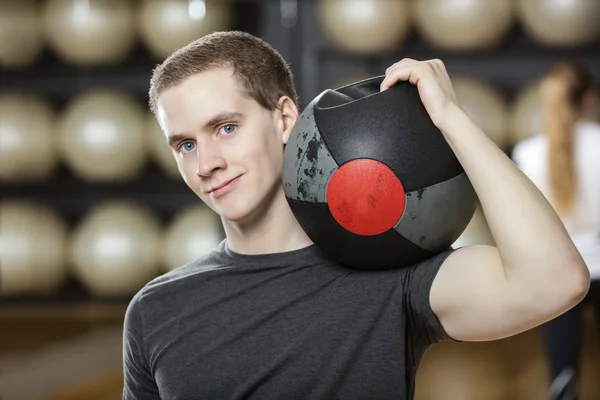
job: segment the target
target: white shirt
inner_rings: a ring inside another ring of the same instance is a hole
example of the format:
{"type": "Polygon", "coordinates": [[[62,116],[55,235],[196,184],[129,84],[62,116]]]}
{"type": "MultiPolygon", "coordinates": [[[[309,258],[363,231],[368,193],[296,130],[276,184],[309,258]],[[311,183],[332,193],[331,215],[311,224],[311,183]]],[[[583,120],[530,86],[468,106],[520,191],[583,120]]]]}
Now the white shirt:
{"type": "MultiPolygon", "coordinates": [[[[576,125],[574,132],[574,156],[578,191],[570,215],[561,218],[572,239],[588,266],[592,279],[600,279],[600,124],[589,122],[581,122],[576,125]]],[[[548,141],[546,136],[539,134],[517,144],[513,151],[512,157],[517,166],[521,169],[546,197],[550,199],[550,187],[548,175],[547,156],[548,141]]]]}

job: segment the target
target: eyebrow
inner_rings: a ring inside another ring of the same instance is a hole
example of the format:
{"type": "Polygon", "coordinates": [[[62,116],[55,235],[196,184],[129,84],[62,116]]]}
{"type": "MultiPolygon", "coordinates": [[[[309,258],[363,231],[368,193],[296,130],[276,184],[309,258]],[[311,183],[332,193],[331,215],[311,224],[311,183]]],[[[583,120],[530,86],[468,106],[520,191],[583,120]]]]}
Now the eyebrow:
{"type": "Polygon", "coordinates": [[[238,112],[223,112],[216,115],[209,120],[202,128],[202,130],[207,130],[215,127],[223,123],[233,119],[240,119],[244,116],[238,112]]]}
{"type": "MultiPolygon", "coordinates": [[[[243,114],[236,112],[223,112],[216,115],[206,122],[202,128],[202,130],[208,130],[213,128],[225,122],[229,121],[233,119],[239,119],[243,118],[243,114]]],[[[168,136],[168,143],[172,148],[174,144],[189,138],[192,135],[185,133],[181,134],[177,134],[168,136]]]]}

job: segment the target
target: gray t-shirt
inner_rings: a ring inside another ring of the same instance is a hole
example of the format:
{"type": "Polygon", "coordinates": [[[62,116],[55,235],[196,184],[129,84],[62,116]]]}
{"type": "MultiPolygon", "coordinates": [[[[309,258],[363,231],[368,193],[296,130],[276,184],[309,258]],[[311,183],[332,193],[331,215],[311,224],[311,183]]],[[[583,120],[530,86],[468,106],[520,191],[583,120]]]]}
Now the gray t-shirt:
{"type": "Polygon", "coordinates": [[[124,325],[124,365],[125,383],[123,399],[196,399],[261,399],[345,400],[362,399],[413,399],[417,368],[428,346],[448,337],[430,306],[429,293],[434,278],[451,249],[423,262],[407,268],[379,271],[354,270],[339,265],[326,258],[314,245],[290,252],[261,255],[241,255],[230,250],[225,240],[212,252],[201,259],[154,279],[135,295],[128,308],[124,325]]]}

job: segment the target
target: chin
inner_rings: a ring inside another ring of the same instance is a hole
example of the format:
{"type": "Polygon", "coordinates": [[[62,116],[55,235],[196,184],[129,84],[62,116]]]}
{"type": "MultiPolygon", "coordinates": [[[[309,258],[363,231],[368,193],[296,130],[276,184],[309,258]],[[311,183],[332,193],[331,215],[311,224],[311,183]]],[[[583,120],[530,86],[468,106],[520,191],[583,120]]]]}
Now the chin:
{"type": "Polygon", "coordinates": [[[249,219],[249,215],[248,213],[240,212],[230,211],[228,212],[221,212],[219,213],[222,218],[227,221],[235,223],[242,223],[249,219]]]}
{"type": "Polygon", "coordinates": [[[216,208],[217,213],[224,219],[231,222],[238,223],[242,223],[249,220],[252,213],[252,209],[249,204],[241,205],[243,204],[224,204],[217,207],[216,208]]]}

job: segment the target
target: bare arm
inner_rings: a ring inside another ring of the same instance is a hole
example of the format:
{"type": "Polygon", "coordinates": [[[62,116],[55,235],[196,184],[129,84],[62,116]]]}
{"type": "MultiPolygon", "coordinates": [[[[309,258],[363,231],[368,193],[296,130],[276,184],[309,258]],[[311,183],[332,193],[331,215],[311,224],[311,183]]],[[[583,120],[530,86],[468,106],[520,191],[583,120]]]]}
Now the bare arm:
{"type": "Polygon", "coordinates": [[[538,189],[490,139],[473,122],[458,106],[445,68],[439,60],[419,63],[411,60],[388,71],[389,82],[402,79],[417,85],[423,102],[434,122],[442,132],[468,176],[477,194],[497,247],[475,246],[460,249],[447,258],[434,281],[430,296],[431,306],[449,335],[457,340],[474,341],[492,340],[513,335],[535,327],[563,313],[581,301],[589,287],[589,272],[558,216],[538,189]]]}

